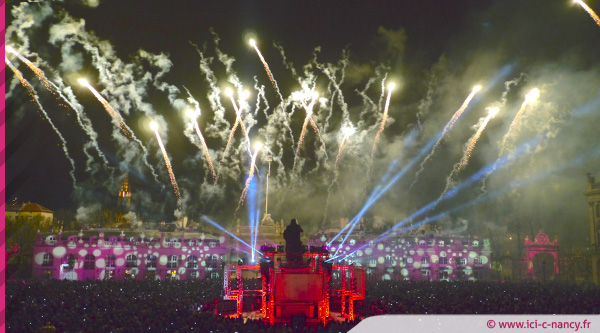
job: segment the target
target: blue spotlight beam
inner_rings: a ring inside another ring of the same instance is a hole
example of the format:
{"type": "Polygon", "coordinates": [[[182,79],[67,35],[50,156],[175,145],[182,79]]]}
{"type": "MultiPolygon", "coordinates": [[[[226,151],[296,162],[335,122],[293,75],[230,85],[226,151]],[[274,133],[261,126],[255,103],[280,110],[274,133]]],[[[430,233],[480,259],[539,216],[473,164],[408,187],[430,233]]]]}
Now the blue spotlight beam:
{"type": "MultiPolygon", "coordinates": [[[[218,228],[220,230],[226,233],[232,237],[237,240],[241,243],[252,249],[252,246],[251,246],[241,239],[230,232],[228,231],[217,223],[212,220],[205,215],[202,215],[202,219],[214,226],[218,228]]],[[[255,251],[261,254],[262,256],[262,253],[258,251],[255,251]]]]}
{"type": "MultiPolygon", "coordinates": [[[[370,198],[357,215],[348,223],[346,227],[350,225],[350,229],[340,245],[337,249],[334,255],[335,256],[346,240],[354,229],[358,221],[375,202],[385,193],[413,167],[433,146],[444,132],[441,131],[433,137],[421,150],[418,155],[414,158],[384,186],[380,188],[381,185],[377,187],[375,191],[371,194],[370,198]],[[381,190],[377,191],[378,187],[381,190]]],[[[344,228],[340,233],[333,238],[328,244],[329,245],[347,228],[344,228]]]]}
{"type": "MultiPolygon", "coordinates": [[[[470,177],[469,179],[448,191],[444,196],[439,199],[437,199],[424,206],[407,218],[399,222],[376,238],[373,242],[378,242],[389,237],[393,230],[403,225],[407,222],[421,215],[434,208],[440,202],[451,198],[455,196],[460,192],[487,175],[498,167],[503,165],[510,161],[515,159],[526,151],[531,145],[536,143],[538,139],[534,138],[523,144],[514,150],[512,153],[504,155],[495,162],[486,166],[470,177]]],[[[365,245],[356,250],[360,250],[368,245],[365,245]]],[[[337,253],[337,250],[334,255],[334,257],[337,253]]]]}
{"type": "MultiPolygon", "coordinates": [[[[591,151],[590,153],[580,155],[571,161],[570,163],[566,163],[558,167],[551,169],[528,178],[516,180],[498,190],[492,191],[461,205],[455,207],[431,217],[425,218],[412,226],[401,229],[398,233],[402,233],[419,227],[425,224],[438,220],[451,214],[476,205],[489,200],[505,193],[539,180],[543,179],[556,172],[562,171],[570,167],[579,165],[591,158],[600,157],[600,148],[591,151]]],[[[380,242],[392,236],[392,233],[386,232],[372,242],[380,242]]],[[[355,250],[341,259],[344,260],[369,245],[368,243],[355,250]]],[[[343,256],[341,255],[330,259],[331,261],[343,256]]]]}
{"type": "MultiPolygon", "coordinates": [[[[356,216],[335,236],[326,244],[330,247],[334,240],[338,238],[349,226],[351,229],[349,233],[354,229],[355,225],[358,221],[374,203],[409,170],[415,163],[423,158],[441,138],[444,131],[445,126],[437,135],[433,137],[414,159],[400,172],[389,182],[384,186],[380,184],[375,189],[370,196],[367,202],[356,216]]],[[[503,78],[512,72],[514,65],[512,64],[505,64],[490,81],[487,86],[486,90],[495,85],[503,78]]],[[[412,145],[415,140],[416,131],[411,131],[407,137],[405,145],[412,145]]],[[[387,173],[382,179],[382,183],[386,181],[391,171],[396,165],[398,160],[395,160],[390,166],[387,173]]],[[[477,104],[480,98],[477,95],[466,111],[467,112],[473,106],[477,104]]],[[[341,246],[345,242],[345,238],[342,242],[341,246]]]]}

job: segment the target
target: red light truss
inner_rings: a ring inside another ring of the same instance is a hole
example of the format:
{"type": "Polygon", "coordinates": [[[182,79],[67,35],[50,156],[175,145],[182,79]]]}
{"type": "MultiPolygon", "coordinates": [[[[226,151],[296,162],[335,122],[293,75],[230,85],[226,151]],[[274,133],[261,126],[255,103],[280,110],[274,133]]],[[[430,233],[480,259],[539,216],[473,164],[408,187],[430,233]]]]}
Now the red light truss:
{"type": "Polygon", "coordinates": [[[306,324],[311,325],[330,322],[330,299],[339,299],[342,305],[341,314],[343,318],[354,319],[353,301],[365,299],[365,288],[366,274],[364,268],[345,265],[332,266],[325,261],[330,257],[326,251],[295,254],[270,251],[263,251],[263,259],[259,265],[242,265],[232,264],[226,265],[224,273],[224,299],[237,301],[237,316],[242,315],[243,309],[244,297],[261,297],[261,308],[262,320],[271,324],[282,323],[291,323],[293,316],[303,316],[306,320],[306,324]],[[349,307],[345,306],[345,302],[349,302],[349,307]]]}

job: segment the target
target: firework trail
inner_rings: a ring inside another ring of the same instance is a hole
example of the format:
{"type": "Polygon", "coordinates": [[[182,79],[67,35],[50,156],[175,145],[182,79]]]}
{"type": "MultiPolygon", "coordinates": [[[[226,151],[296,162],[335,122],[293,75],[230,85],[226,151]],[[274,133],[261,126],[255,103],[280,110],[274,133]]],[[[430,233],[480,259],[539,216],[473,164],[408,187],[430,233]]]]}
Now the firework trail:
{"type": "Polygon", "coordinates": [[[599,27],[600,25],[600,19],[596,13],[588,6],[582,1],[580,0],[573,0],[582,7],[592,18],[599,27]]]}
{"type": "Polygon", "coordinates": [[[75,162],[70,156],[67,149],[67,142],[51,120],[39,101],[38,97],[30,83],[25,79],[20,71],[11,63],[9,59],[5,57],[5,63],[9,66],[21,83],[27,90],[31,98],[32,102],[36,104],[59,138],[61,140],[62,144],[63,151],[72,168],[69,173],[73,181],[73,187],[76,188],[75,167],[75,162]]]}
{"type": "Polygon", "coordinates": [[[388,115],[388,111],[391,97],[391,93],[394,89],[396,84],[392,83],[391,82],[388,86],[388,94],[386,99],[385,106],[381,122],[380,127],[375,137],[374,144],[372,149],[370,162],[369,169],[369,173],[373,162],[375,153],[376,151],[380,136],[383,131],[384,130],[388,115]]]}
{"type": "Polygon", "coordinates": [[[420,164],[420,169],[415,173],[415,178],[408,188],[411,189],[416,183],[420,174],[424,169],[425,164],[434,154],[437,148],[443,139],[448,136],[448,134],[458,119],[466,109],[475,95],[481,88],[479,85],[474,87],[472,91],[466,99],[461,106],[454,114],[451,119],[444,128],[442,134],[433,147],[431,151],[420,164]]]}
{"type": "Polygon", "coordinates": [[[236,209],[236,214],[238,213],[237,212],[241,206],[247,194],[248,190],[249,187],[254,175],[254,172],[255,164],[258,153],[262,147],[262,143],[259,142],[255,144],[255,151],[252,157],[250,169],[248,177],[246,181],[244,190],[243,190],[236,209]]]}
{"type": "MultiPolygon", "coordinates": [[[[318,95],[315,91],[312,95],[312,99],[308,107],[302,100],[302,104],[306,111],[306,116],[303,124],[296,151],[296,156],[294,161],[293,170],[295,170],[297,162],[299,158],[299,153],[306,133],[306,129],[309,122],[315,123],[312,121],[313,107],[318,95]]],[[[315,124],[314,128],[318,136],[318,131],[315,124]]]]}
{"type": "Polygon", "coordinates": [[[470,138],[468,142],[462,158],[458,163],[454,165],[453,169],[447,179],[445,189],[439,197],[436,202],[436,204],[439,203],[450,188],[454,178],[468,163],[474,148],[483,131],[487,125],[491,118],[495,116],[499,110],[498,108],[490,108],[488,115],[483,121],[474,135],[470,138]]]}
{"type": "Polygon", "coordinates": [[[343,133],[343,137],[339,147],[338,152],[336,159],[335,166],[334,170],[337,171],[340,158],[341,158],[342,151],[346,142],[349,137],[355,133],[355,128],[351,125],[353,124],[349,124],[344,128],[343,133]]]}
{"type": "Polygon", "coordinates": [[[178,185],[173,172],[170,160],[168,156],[160,135],[158,131],[158,124],[153,121],[150,125],[151,129],[155,132],[156,138],[164,158],[171,182],[173,186],[174,192],[177,198],[178,207],[181,207],[181,196],[178,185]]]}
{"type": "MultiPolygon", "coordinates": [[[[247,149],[250,157],[252,157],[252,154],[250,148],[250,142],[249,138],[248,133],[242,120],[242,107],[241,103],[239,109],[233,97],[233,94],[231,90],[227,90],[227,94],[230,98],[232,104],[236,113],[236,123],[240,126],[242,133],[244,136],[246,140],[247,145],[247,149]]],[[[249,94],[247,91],[244,91],[241,97],[244,101],[246,99],[249,94]]],[[[232,129],[232,133],[234,132],[232,129]]],[[[230,137],[231,139],[231,134],[230,137]]]]}
{"type": "Polygon", "coordinates": [[[216,175],[212,162],[205,140],[200,130],[198,123],[196,119],[197,114],[195,112],[191,112],[190,114],[190,118],[194,127],[195,130],[200,140],[203,151],[205,155],[205,157],[209,166],[214,180],[216,181],[217,178],[216,175]]]}
{"type": "Polygon", "coordinates": [[[536,101],[539,96],[539,88],[534,88],[526,95],[525,99],[516,115],[507,132],[504,136],[500,145],[500,151],[498,156],[498,160],[494,164],[491,171],[486,174],[482,181],[481,190],[483,195],[486,191],[486,183],[487,179],[492,172],[496,171],[497,167],[497,163],[499,159],[503,156],[507,148],[508,140],[510,139],[512,132],[517,125],[524,112],[529,104],[536,101]]]}
{"type": "MultiPolygon", "coordinates": [[[[243,134],[246,139],[248,152],[251,159],[252,155],[250,148],[250,141],[245,127],[242,120],[241,115],[241,109],[239,109],[233,98],[233,94],[231,90],[227,89],[226,93],[230,98],[236,113],[236,119],[232,128],[229,135],[227,143],[220,162],[220,166],[224,162],[231,147],[233,140],[234,135],[238,125],[239,124],[241,128],[243,134]]],[[[247,97],[247,92],[244,92],[243,98],[247,97]]],[[[215,180],[215,185],[216,185],[219,175],[215,180]]]]}
{"type": "Polygon", "coordinates": [[[263,64],[267,74],[270,80],[275,91],[278,95],[279,96],[282,103],[284,99],[279,90],[277,83],[274,78],[267,63],[258,48],[254,39],[250,39],[249,43],[255,50],[260,59],[263,64]]]}
{"type": "Polygon", "coordinates": [[[11,47],[12,46],[5,46],[5,50],[13,54],[17,57],[31,69],[42,83],[50,92],[56,96],[58,95],[57,89],[46,77],[43,71],[11,47]]]}
{"type": "MultiPolygon", "coordinates": [[[[76,102],[71,90],[67,91],[67,95],[72,98],[67,98],[55,84],[48,80],[45,74],[42,70],[20,54],[10,46],[6,46],[6,50],[18,57],[23,62],[32,70],[41,82],[43,86],[47,88],[50,93],[63,100],[69,105],[67,106],[61,104],[59,98],[59,104],[67,108],[69,107],[75,110],[77,121],[80,126],[90,138],[90,142],[85,145],[85,147],[93,146],[107,169],[109,168],[109,163],[105,156],[100,150],[96,139],[98,135],[92,130],[91,123],[89,120],[82,112],[80,108],[81,106],[76,102]]],[[[88,171],[92,171],[93,157],[88,153],[87,148],[83,150],[87,158],[86,169],[88,171]]]]}
{"type": "Polygon", "coordinates": [[[97,91],[89,84],[87,80],[83,79],[79,79],[78,82],[88,88],[101,103],[110,114],[117,123],[119,127],[126,137],[135,141],[139,145],[142,150],[142,159],[144,163],[150,170],[156,182],[160,184],[158,177],[154,169],[150,164],[147,159],[148,154],[147,150],[141,141],[134,135],[132,130],[124,123],[121,117],[97,91]]]}
{"type": "Polygon", "coordinates": [[[351,135],[355,133],[355,129],[352,124],[348,124],[343,130],[343,137],[341,142],[336,159],[334,170],[334,178],[328,189],[328,196],[326,202],[325,211],[324,216],[323,223],[326,221],[328,209],[329,202],[333,187],[337,183],[339,187],[338,178],[338,166],[344,146],[347,140],[351,135]]]}
{"type": "Polygon", "coordinates": [[[502,140],[501,146],[500,157],[506,149],[507,143],[511,136],[512,132],[519,122],[524,112],[529,104],[536,101],[539,96],[539,88],[533,88],[526,96],[524,101],[521,106],[509,128],[509,129],[505,135],[502,140]]]}
{"type": "Polygon", "coordinates": [[[105,99],[98,93],[96,89],[91,86],[87,80],[82,78],[78,79],[79,83],[89,89],[92,93],[101,103],[117,124],[120,128],[123,133],[126,137],[131,138],[132,135],[130,130],[128,129],[119,113],[116,112],[109,104],[106,99],[105,99]]]}

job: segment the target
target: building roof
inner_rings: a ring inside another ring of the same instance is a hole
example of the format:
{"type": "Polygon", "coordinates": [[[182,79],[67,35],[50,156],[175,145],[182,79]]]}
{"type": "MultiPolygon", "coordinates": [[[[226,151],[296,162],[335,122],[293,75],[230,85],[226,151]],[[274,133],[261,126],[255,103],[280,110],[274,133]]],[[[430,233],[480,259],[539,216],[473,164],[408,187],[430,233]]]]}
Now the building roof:
{"type": "Polygon", "coordinates": [[[25,212],[36,213],[52,213],[54,212],[48,209],[40,205],[41,204],[26,202],[28,203],[18,204],[7,204],[6,207],[5,211],[8,212],[16,212],[21,213],[25,212]]]}

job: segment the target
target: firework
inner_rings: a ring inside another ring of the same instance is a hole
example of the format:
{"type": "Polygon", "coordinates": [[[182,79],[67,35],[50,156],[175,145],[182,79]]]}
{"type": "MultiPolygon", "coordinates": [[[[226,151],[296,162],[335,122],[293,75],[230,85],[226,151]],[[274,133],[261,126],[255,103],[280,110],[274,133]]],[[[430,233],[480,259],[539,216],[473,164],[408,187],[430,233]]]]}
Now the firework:
{"type": "Polygon", "coordinates": [[[539,88],[534,88],[526,95],[525,99],[516,115],[507,132],[504,136],[501,142],[500,146],[500,150],[498,160],[494,164],[492,170],[483,178],[481,188],[482,194],[486,192],[486,182],[489,175],[497,169],[497,162],[501,158],[508,147],[508,140],[510,139],[512,132],[517,125],[528,105],[534,102],[538,99],[539,95],[539,88]]]}
{"type": "Polygon", "coordinates": [[[443,132],[443,136],[447,136],[450,130],[451,130],[455,123],[462,114],[466,108],[467,108],[471,101],[474,97],[477,92],[481,90],[481,87],[482,86],[478,85],[474,87],[472,91],[466,99],[461,106],[455,113],[449,122],[445,127],[443,132]]]}
{"type": "Polygon", "coordinates": [[[92,93],[101,103],[117,124],[125,136],[131,138],[131,132],[125,124],[122,118],[119,113],[114,110],[110,105],[107,100],[100,95],[96,89],[92,87],[86,79],[81,78],[77,80],[79,83],[89,89],[92,93]]]}
{"type": "Polygon", "coordinates": [[[575,2],[581,6],[590,16],[595,21],[598,26],[600,26],[600,19],[596,13],[588,6],[582,1],[580,0],[574,0],[574,2],[575,2]]]}
{"type": "Polygon", "coordinates": [[[316,126],[312,120],[313,109],[314,105],[315,102],[318,97],[318,93],[314,92],[312,95],[312,99],[309,105],[306,105],[302,100],[302,103],[306,111],[306,115],[302,128],[299,140],[298,142],[297,151],[296,153],[299,154],[300,149],[302,145],[306,132],[306,129],[309,122],[311,122],[312,123],[317,134],[318,136],[318,130],[316,126]]]}
{"type": "Polygon", "coordinates": [[[355,128],[350,124],[344,128],[343,131],[343,137],[339,147],[338,152],[336,159],[335,166],[334,170],[337,170],[339,161],[340,160],[343,148],[348,138],[355,133],[355,128]]]}
{"type": "Polygon", "coordinates": [[[189,114],[191,120],[195,130],[200,140],[203,151],[205,155],[205,157],[209,166],[214,180],[216,181],[216,175],[212,162],[206,143],[202,134],[199,127],[198,123],[196,119],[197,114],[195,112],[191,111],[189,114]]]}
{"type": "Polygon", "coordinates": [[[534,102],[538,99],[539,95],[539,88],[533,88],[526,96],[524,101],[521,106],[509,128],[509,129],[505,135],[502,140],[501,146],[500,157],[506,148],[506,144],[511,136],[512,132],[519,122],[524,112],[529,104],[534,102]]]}
{"type": "Polygon", "coordinates": [[[274,78],[266,61],[258,48],[254,39],[249,39],[249,44],[254,48],[262,63],[275,91],[279,96],[283,102],[283,98],[279,90],[277,83],[274,78]]]}
{"type": "Polygon", "coordinates": [[[33,103],[36,104],[59,138],[61,140],[63,151],[68,161],[70,162],[72,169],[69,173],[73,181],[73,186],[76,187],[75,168],[75,163],[69,154],[67,148],[67,143],[65,139],[60,132],[55,126],[42,106],[37,95],[34,90],[30,83],[25,79],[20,71],[11,63],[9,59],[5,57],[5,62],[11,69],[24,87],[25,87],[29,94],[33,103]]]}
{"type": "Polygon", "coordinates": [[[468,142],[465,150],[461,159],[458,163],[454,165],[453,169],[447,179],[445,189],[437,200],[436,204],[440,202],[444,196],[449,190],[454,177],[467,165],[471,156],[473,150],[475,146],[483,131],[486,127],[491,118],[495,116],[499,110],[498,108],[490,108],[487,117],[483,121],[474,135],[470,138],[468,142]]]}
{"type": "Polygon", "coordinates": [[[175,194],[177,198],[179,208],[181,205],[181,197],[177,182],[174,175],[169,157],[168,156],[160,135],[158,131],[159,126],[154,120],[150,124],[151,129],[155,132],[156,138],[164,158],[165,162],[169,175],[175,194]]]}
{"type": "Polygon", "coordinates": [[[57,97],[57,90],[55,86],[47,79],[43,71],[26,58],[19,53],[13,48],[7,45],[5,48],[5,50],[13,54],[17,57],[31,69],[46,88],[53,94],[57,97]]]}
{"type": "Polygon", "coordinates": [[[395,84],[391,82],[388,86],[388,94],[386,100],[383,114],[379,130],[376,134],[371,154],[370,165],[372,165],[374,157],[376,151],[380,136],[383,131],[384,130],[388,115],[388,111],[392,92],[395,88],[395,84]]]}
{"type": "MultiPolygon", "coordinates": [[[[248,133],[242,120],[242,107],[241,103],[239,109],[233,97],[233,94],[230,88],[226,92],[230,99],[236,113],[236,123],[240,126],[242,133],[244,136],[246,140],[247,144],[247,149],[250,157],[252,157],[252,152],[251,154],[250,146],[251,146],[249,138],[248,133]]],[[[241,96],[242,100],[245,100],[249,94],[248,91],[244,91],[241,96]]]]}
{"type": "Polygon", "coordinates": [[[484,120],[480,127],[475,134],[470,140],[466,150],[465,154],[459,163],[459,169],[463,169],[468,163],[469,159],[476,144],[486,126],[490,119],[496,115],[499,109],[493,108],[489,110],[488,116],[484,120]]]}
{"type": "Polygon", "coordinates": [[[411,184],[410,183],[409,190],[416,183],[420,174],[424,169],[425,164],[433,155],[444,137],[447,137],[452,128],[458,119],[466,109],[477,92],[481,90],[481,86],[477,84],[469,95],[465,100],[461,106],[454,114],[451,119],[444,128],[442,134],[436,142],[431,151],[420,164],[420,168],[415,175],[415,178],[411,184]]]}
{"type": "Polygon", "coordinates": [[[241,206],[245,198],[248,191],[248,189],[253,178],[256,159],[259,151],[260,151],[262,147],[262,143],[259,142],[255,144],[255,151],[252,157],[250,169],[248,177],[246,181],[244,190],[243,190],[240,198],[238,204],[236,211],[237,212],[241,206]]]}

